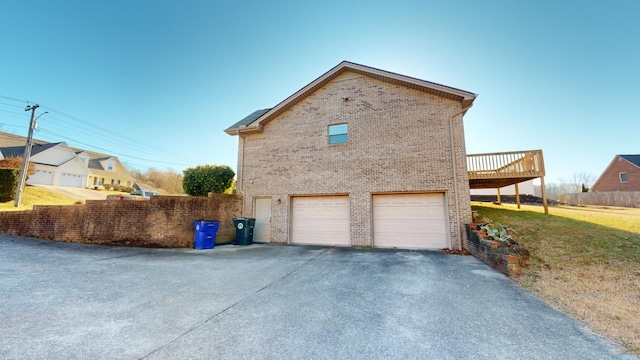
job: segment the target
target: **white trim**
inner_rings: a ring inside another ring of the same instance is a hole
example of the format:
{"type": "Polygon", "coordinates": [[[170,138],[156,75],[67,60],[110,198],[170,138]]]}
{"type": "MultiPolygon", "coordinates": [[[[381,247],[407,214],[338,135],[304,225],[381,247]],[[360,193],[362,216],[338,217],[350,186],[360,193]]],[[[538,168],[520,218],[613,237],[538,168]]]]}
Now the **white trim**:
{"type": "Polygon", "coordinates": [[[627,183],[628,181],[628,177],[626,172],[619,172],[619,179],[620,183],[627,183]],[[625,179],[623,182],[622,177],[624,174],[625,179]]]}

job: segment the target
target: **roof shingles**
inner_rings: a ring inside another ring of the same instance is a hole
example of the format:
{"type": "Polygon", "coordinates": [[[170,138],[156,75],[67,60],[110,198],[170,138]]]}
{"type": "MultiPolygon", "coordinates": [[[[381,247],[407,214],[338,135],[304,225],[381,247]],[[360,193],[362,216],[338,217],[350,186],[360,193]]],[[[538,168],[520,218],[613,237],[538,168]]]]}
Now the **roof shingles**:
{"type": "Polygon", "coordinates": [[[640,167],[640,154],[636,155],[619,155],[619,156],[635,165],[635,166],[640,167]]]}
{"type": "Polygon", "coordinates": [[[272,109],[270,108],[266,108],[268,109],[257,110],[253,112],[241,120],[229,127],[227,130],[234,129],[235,129],[241,126],[246,126],[252,123],[270,110],[272,109]]]}

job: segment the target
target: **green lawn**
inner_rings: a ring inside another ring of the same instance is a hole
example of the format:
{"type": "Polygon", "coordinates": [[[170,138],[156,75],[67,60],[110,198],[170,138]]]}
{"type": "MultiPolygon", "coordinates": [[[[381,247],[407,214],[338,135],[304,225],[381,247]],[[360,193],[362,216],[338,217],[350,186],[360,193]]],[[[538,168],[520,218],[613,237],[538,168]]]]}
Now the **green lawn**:
{"type": "Polygon", "coordinates": [[[523,274],[514,278],[522,286],[557,307],[588,323],[592,328],[624,346],[630,351],[640,354],[640,279],[640,209],[597,206],[578,207],[562,206],[550,207],[550,214],[546,217],[541,206],[523,206],[520,210],[511,204],[496,205],[484,203],[472,203],[473,210],[483,217],[496,221],[515,230],[518,241],[530,251],[532,256],[529,266],[523,268],[523,274]]]}
{"type": "Polygon", "coordinates": [[[24,192],[22,200],[22,205],[16,208],[13,200],[8,202],[0,203],[0,211],[11,211],[28,210],[32,209],[34,205],[71,205],[77,202],[77,200],[52,192],[40,187],[26,186],[24,192]]]}

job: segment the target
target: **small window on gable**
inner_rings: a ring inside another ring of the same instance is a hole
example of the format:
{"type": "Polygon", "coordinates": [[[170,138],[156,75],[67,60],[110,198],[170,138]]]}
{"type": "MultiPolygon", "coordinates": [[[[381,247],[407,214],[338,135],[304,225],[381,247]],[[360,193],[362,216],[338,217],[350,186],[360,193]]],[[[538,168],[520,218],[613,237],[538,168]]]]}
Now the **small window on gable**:
{"type": "Polygon", "coordinates": [[[86,159],[81,157],[80,159],[84,165],[85,163],[86,165],[86,159]]]}
{"type": "Polygon", "coordinates": [[[348,142],[348,124],[343,124],[329,125],[328,130],[329,144],[339,144],[348,142]]]}
{"type": "Polygon", "coordinates": [[[627,181],[627,176],[626,172],[623,172],[619,173],[620,184],[621,183],[626,183],[627,181]]]}
{"type": "Polygon", "coordinates": [[[113,171],[114,167],[113,163],[108,163],[107,166],[107,170],[109,171],[113,171]]]}

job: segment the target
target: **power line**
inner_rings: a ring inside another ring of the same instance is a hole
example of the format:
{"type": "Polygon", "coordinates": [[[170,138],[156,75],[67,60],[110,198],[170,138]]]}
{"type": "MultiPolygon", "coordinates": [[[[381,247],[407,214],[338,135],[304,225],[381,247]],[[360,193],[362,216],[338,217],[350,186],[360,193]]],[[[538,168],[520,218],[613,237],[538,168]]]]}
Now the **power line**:
{"type": "MultiPolygon", "coordinates": [[[[93,125],[89,128],[85,127],[88,122],[50,107],[43,105],[41,107],[75,122],[73,123],[50,115],[46,118],[71,126],[73,128],[65,127],[74,131],[84,132],[94,138],[98,138],[111,143],[119,143],[125,145],[119,147],[133,148],[137,152],[152,155],[160,154],[167,158],[174,159],[181,162],[187,161],[192,163],[197,161],[191,158],[172,151],[168,151],[164,148],[144,143],[137,139],[132,138],[97,125],[93,125]]],[[[149,161],[160,164],[166,164],[180,166],[190,166],[183,163],[146,159],[112,151],[75,140],[69,137],[61,135],[46,129],[41,129],[46,133],[100,150],[126,157],[139,159],[145,161],[149,161]]],[[[18,99],[0,94],[0,98],[12,101],[29,104],[29,101],[18,99]]],[[[23,113],[0,109],[0,111],[13,114],[23,115],[23,113]]],[[[21,108],[21,106],[0,102],[0,104],[13,107],[21,108]]],[[[58,124],[64,128],[65,126],[58,124]]]]}
{"type": "MultiPolygon", "coordinates": [[[[0,132],[2,128],[4,126],[10,127],[16,129],[27,129],[28,127],[20,124],[8,123],[4,123],[0,122],[0,132]]],[[[49,133],[57,137],[62,137],[71,141],[82,143],[69,137],[65,137],[56,133],[50,131],[45,128],[43,132],[45,133],[49,133]]],[[[14,140],[14,138],[5,135],[0,133],[0,139],[5,139],[14,140]]],[[[138,167],[143,168],[148,167],[148,166],[137,163],[130,162],[138,167]]],[[[155,163],[162,163],[164,162],[154,160],[138,158],[147,161],[151,161],[155,163]]],[[[166,162],[168,164],[188,166],[187,164],[180,164],[176,163],[166,162]]],[[[106,151],[110,153],[114,153],[113,151],[101,148],[101,150],[106,151]]],[[[123,156],[132,157],[129,155],[124,155],[123,153],[122,157],[123,156]]],[[[146,152],[149,154],[154,154],[156,153],[146,152]]],[[[22,137],[22,135],[13,135],[22,137]]],[[[96,148],[98,148],[92,145],[88,145],[96,148]]],[[[56,138],[54,141],[60,140],[56,138]]]]}
{"type": "Polygon", "coordinates": [[[15,111],[4,110],[0,109],[1,112],[9,113],[14,114],[23,115],[22,113],[14,112],[15,111]]]}
{"type": "Polygon", "coordinates": [[[0,95],[0,99],[1,98],[14,101],[19,102],[26,104],[27,104],[30,102],[26,100],[22,100],[6,96],[2,95],[0,95]]]}
{"type": "Polygon", "coordinates": [[[0,102],[0,104],[9,106],[19,108],[23,108],[24,106],[10,104],[8,103],[0,102]]]}
{"type": "MultiPolygon", "coordinates": [[[[176,158],[175,153],[169,152],[162,148],[152,145],[141,142],[139,139],[135,139],[112,131],[103,127],[96,125],[92,125],[93,128],[113,135],[119,138],[126,139],[134,143],[140,144],[152,149],[154,149],[158,152],[164,153],[165,155],[170,156],[176,158]]],[[[57,110],[47,106],[42,106],[45,108],[55,113],[59,114],[72,120],[82,124],[86,124],[86,122],[73,116],[69,115],[57,110]]],[[[195,160],[181,155],[182,160],[196,161],[195,160]]]]}
{"type": "MultiPolygon", "coordinates": [[[[92,125],[91,130],[85,130],[93,136],[97,134],[96,129],[101,130],[100,134],[106,139],[111,142],[118,141],[128,146],[134,144],[145,151],[151,149],[155,150],[154,154],[161,153],[165,156],[180,161],[197,162],[196,160],[186,156],[178,154],[175,152],[170,152],[163,148],[141,142],[139,139],[134,139],[97,125],[92,125]],[[109,138],[102,133],[107,133],[113,135],[115,138],[109,138]],[[126,142],[122,139],[129,140],[126,142]]],[[[50,113],[56,113],[72,120],[82,125],[87,124],[87,122],[58,110],[45,105],[41,105],[42,108],[49,110],[50,113]]],[[[30,102],[28,101],[15,98],[4,95],[0,95],[0,98],[27,104],[30,102]]],[[[0,109],[0,111],[22,115],[22,113],[12,112],[0,109]]],[[[59,121],[64,122],[63,120],[51,116],[46,117],[59,121]]],[[[1,103],[11,106],[22,108],[22,106],[12,105],[13,104],[1,103]]],[[[73,125],[75,130],[83,126],[73,125]]]]}
{"type": "Polygon", "coordinates": [[[20,124],[8,123],[0,122],[0,126],[6,126],[22,128],[27,128],[27,126],[22,125],[24,124],[20,124]]]}
{"type": "MultiPolygon", "coordinates": [[[[95,129],[89,129],[78,126],[67,121],[50,116],[46,118],[55,120],[60,122],[63,124],[67,124],[73,128],[62,125],[58,125],[61,127],[90,134],[92,136],[97,138],[101,138],[109,142],[122,144],[126,147],[135,148],[136,152],[140,152],[145,153],[151,155],[156,155],[159,153],[156,151],[152,151],[143,145],[141,145],[136,142],[133,143],[119,138],[115,139],[111,137],[107,136],[95,131],[95,129]]],[[[180,157],[173,156],[174,160],[183,161],[186,160],[180,157]]]]}
{"type": "Polygon", "coordinates": [[[137,157],[126,154],[116,152],[106,149],[99,147],[73,139],[67,137],[45,129],[40,128],[41,131],[54,135],[61,138],[93,148],[98,149],[102,151],[106,151],[108,153],[120,155],[126,158],[127,157],[144,161],[148,161],[161,164],[165,164],[183,166],[189,166],[188,164],[176,163],[161,161],[156,160],[137,157]]]}

